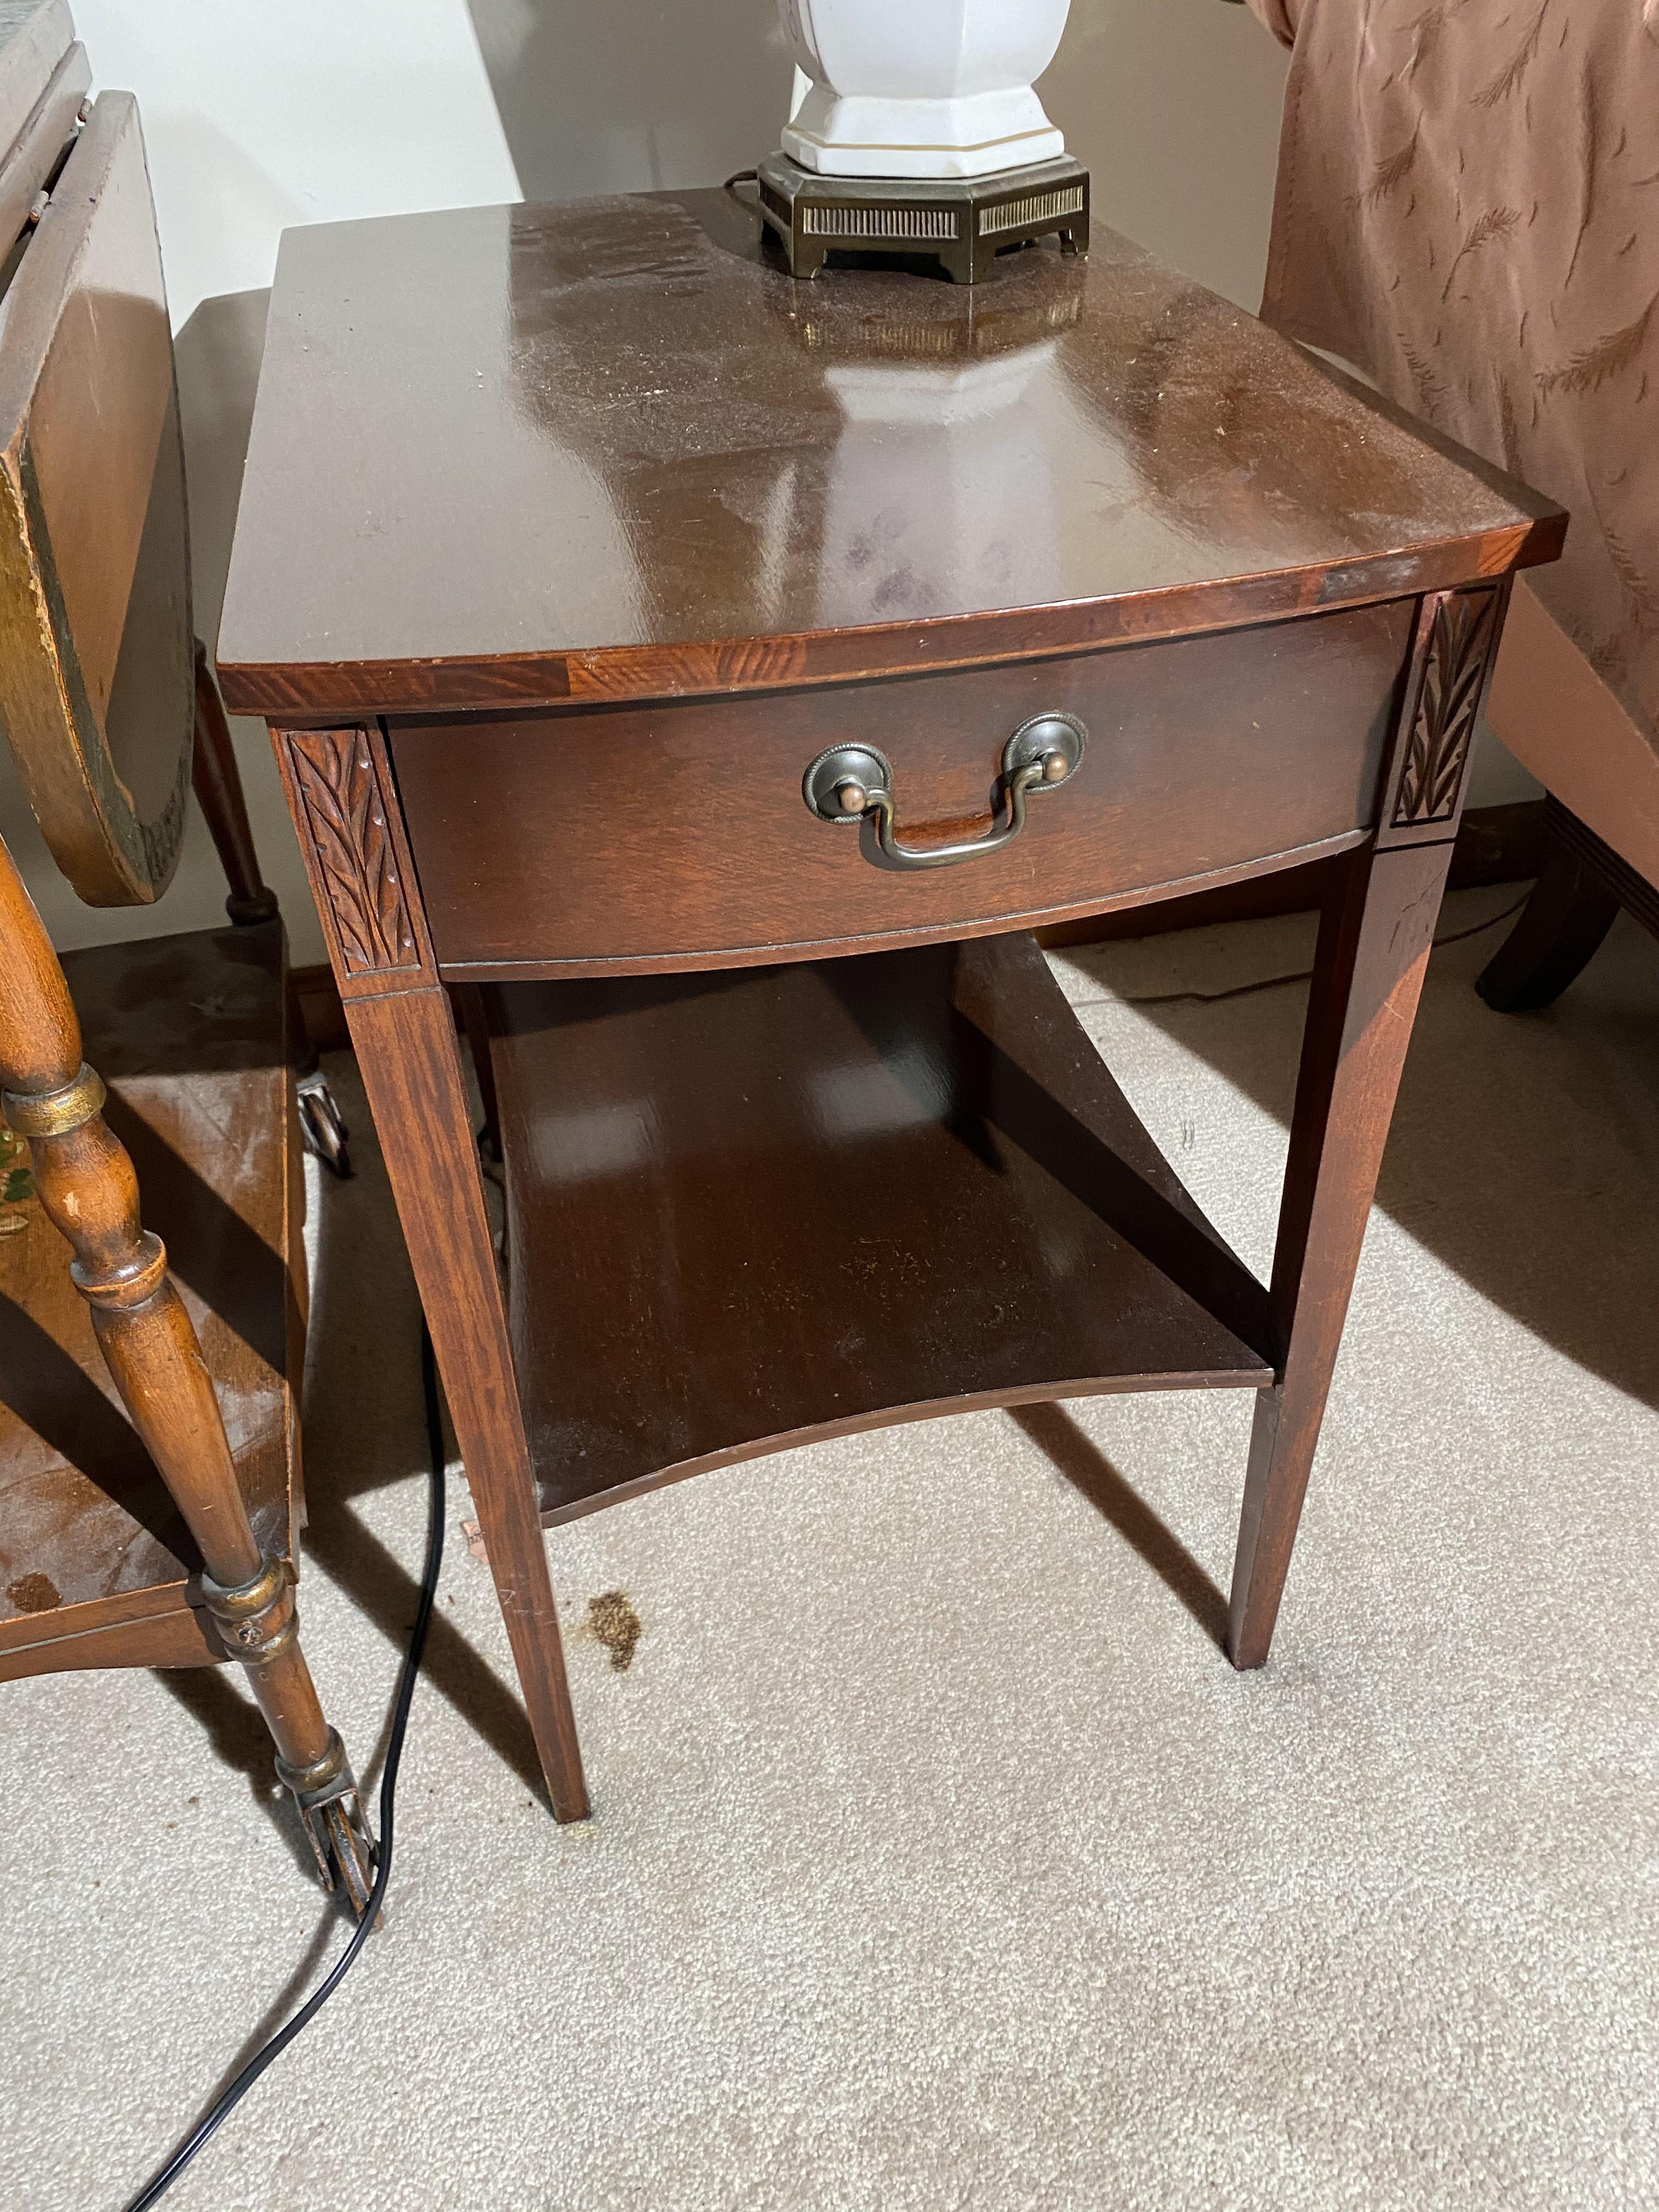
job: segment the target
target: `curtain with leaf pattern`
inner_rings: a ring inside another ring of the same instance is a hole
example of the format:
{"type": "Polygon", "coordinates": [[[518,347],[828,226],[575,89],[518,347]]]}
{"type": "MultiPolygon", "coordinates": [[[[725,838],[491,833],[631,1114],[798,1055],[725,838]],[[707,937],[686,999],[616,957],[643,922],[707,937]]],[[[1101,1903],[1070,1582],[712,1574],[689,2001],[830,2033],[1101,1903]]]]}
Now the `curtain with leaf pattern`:
{"type": "Polygon", "coordinates": [[[1346,356],[1396,401],[1560,501],[1572,514],[1564,561],[1528,575],[1533,589],[1659,750],[1659,0],[1249,0],[1256,14],[1291,50],[1264,318],[1296,337],[1346,356]]]}

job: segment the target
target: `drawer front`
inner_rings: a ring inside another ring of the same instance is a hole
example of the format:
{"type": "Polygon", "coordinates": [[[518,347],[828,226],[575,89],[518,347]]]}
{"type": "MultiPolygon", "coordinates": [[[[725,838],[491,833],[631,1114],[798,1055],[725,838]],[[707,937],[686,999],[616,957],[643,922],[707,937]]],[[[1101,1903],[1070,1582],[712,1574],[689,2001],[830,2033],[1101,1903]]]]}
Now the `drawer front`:
{"type": "Polygon", "coordinates": [[[1059,919],[1164,885],[1218,878],[1364,828],[1374,820],[1382,758],[1409,644],[1413,604],[1399,602],[1254,629],[966,672],[754,696],[391,725],[392,755],[439,963],[484,973],[528,963],[550,972],[709,965],[956,936],[1059,919]],[[999,784],[1006,741],[1028,719],[1053,711],[1076,716],[1088,733],[1080,763],[1066,781],[1033,793],[1021,835],[956,864],[912,872],[882,859],[872,823],[828,823],[808,811],[802,774],[824,748],[849,742],[879,750],[890,764],[897,832],[907,846],[969,837],[1002,818],[999,784]]]}

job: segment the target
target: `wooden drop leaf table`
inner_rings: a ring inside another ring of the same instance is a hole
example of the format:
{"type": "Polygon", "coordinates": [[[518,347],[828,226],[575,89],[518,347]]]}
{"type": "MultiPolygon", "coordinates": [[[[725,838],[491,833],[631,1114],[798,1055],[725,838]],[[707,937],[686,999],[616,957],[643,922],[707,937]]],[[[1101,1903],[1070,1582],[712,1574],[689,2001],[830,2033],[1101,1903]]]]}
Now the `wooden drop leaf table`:
{"type": "Polygon", "coordinates": [[[542,1527],[780,1446],[933,1413],[1124,1389],[1236,1387],[1258,1394],[1230,1614],[1234,1662],[1266,1659],[1456,826],[1470,744],[1515,569],[1559,552],[1564,515],[1109,232],[1085,259],[1030,247],[970,292],[906,270],[836,269],[793,284],[736,195],[701,191],[424,215],[292,230],[283,241],[217,659],[227,700],[268,719],[407,1237],[553,1802],[562,1819],[586,1810],[542,1527]],[[1067,1010],[1030,932],[1322,859],[1329,864],[1272,1282],[1256,1281],[1185,1191],[1067,1010]],[[507,1282],[492,1245],[450,994],[463,1006],[506,1162],[507,1282]]]}

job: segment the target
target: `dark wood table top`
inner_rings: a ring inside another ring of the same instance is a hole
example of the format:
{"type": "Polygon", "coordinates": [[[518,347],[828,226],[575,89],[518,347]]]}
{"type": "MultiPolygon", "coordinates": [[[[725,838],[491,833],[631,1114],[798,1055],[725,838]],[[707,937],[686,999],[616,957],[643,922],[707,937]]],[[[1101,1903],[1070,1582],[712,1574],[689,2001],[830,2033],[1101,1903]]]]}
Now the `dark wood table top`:
{"type": "Polygon", "coordinates": [[[290,230],[283,240],[218,653],[226,696],[236,708],[297,718],[726,690],[1033,655],[1405,595],[1554,557],[1565,523],[1553,505],[1403,419],[1280,337],[1103,228],[1085,259],[1030,249],[973,289],[901,270],[836,269],[799,286],[761,251],[758,219],[736,195],[708,191],[419,215],[290,230]]]}

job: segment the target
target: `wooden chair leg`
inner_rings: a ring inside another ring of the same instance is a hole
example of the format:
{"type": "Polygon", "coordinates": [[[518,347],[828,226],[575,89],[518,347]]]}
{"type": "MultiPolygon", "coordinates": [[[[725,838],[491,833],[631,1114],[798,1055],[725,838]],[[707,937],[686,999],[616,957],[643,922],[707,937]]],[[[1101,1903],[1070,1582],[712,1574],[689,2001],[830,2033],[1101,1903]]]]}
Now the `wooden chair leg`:
{"type": "Polygon", "coordinates": [[[72,1249],[72,1279],[90,1305],[96,1338],[124,1404],[198,1547],[206,1569],[203,1593],[228,1652],[241,1661],[276,1745],[277,1774],[295,1796],[326,1885],[342,1884],[361,1912],[372,1881],[373,1849],[358,1808],[356,1784],[339,1736],[326,1722],[300,1644],[292,1580],[287,1561],[262,1556],[246,1514],[214,1389],[187,1313],[168,1276],[161,1242],[142,1228],[137,1179],[129,1156],[102,1121],[103,1083],[82,1061],[80,1029],[58,958],[9,853],[0,844],[0,933],[8,956],[0,967],[0,1074],[7,1124],[28,1139],[41,1206],[72,1249]]]}
{"type": "Polygon", "coordinates": [[[1360,852],[1341,864],[1322,920],[1294,1113],[1271,1291],[1274,1326],[1284,1358],[1279,1382],[1258,1395],[1231,1593],[1228,1649],[1236,1666],[1253,1668],[1267,1661],[1452,850],[1447,842],[1360,852]]]}
{"type": "Polygon", "coordinates": [[[483,1124],[480,1136],[485,1156],[499,1163],[501,1157],[498,1106],[488,1023],[482,988],[475,984],[448,986],[470,1051],[483,1114],[483,1124]]]}
{"type": "Polygon", "coordinates": [[[225,908],[232,921],[240,924],[269,921],[279,911],[276,895],[264,883],[253,842],[242,784],[223,705],[208,665],[204,644],[195,641],[195,720],[191,784],[212,836],[229,887],[225,908]]]}
{"type": "Polygon", "coordinates": [[[1565,840],[1557,828],[1552,809],[1540,873],[1522,915],[1476,981],[1476,991],[1496,1012],[1537,1011],[1550,1006],[1578,975],[1603,942],[1620,909],[1621,901],[1610,882],[1586,854],[1565,840]]]}
{"type": "Polygon", "coordinates": [[[585,1819],[590,1808],[557,1625],[534,1474],[526,1436],[450,1003],[436,982],[384,995],[345,997],[345,1011],[422,1302],[554,1811],[562,1823],[585,1819]]]}

